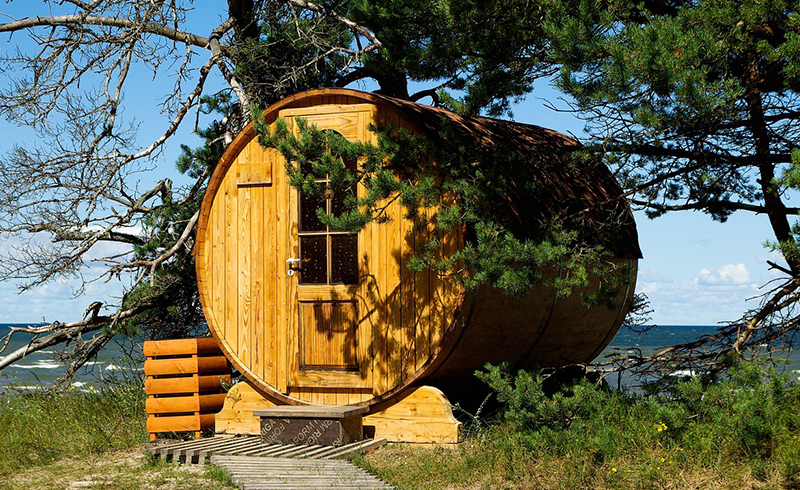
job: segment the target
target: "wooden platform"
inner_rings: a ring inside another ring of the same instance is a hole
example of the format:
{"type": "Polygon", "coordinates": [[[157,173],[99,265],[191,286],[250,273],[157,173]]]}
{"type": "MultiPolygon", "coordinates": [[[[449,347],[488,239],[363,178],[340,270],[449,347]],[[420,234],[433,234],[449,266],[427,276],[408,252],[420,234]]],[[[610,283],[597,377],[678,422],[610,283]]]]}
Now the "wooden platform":
{"type": "Polygon", "coordinates": [[[216,437],[156,446],[148,449],[151,454],[161,459],[191,463],[203,464],[214,456],[246,456],[276,458],[293,458],[327,460],[344,459],[354,454],[378,448],[386,444],[386,439],[368,439],[341,446],[274,444],[267,444],[262,442],[260,437],[247,436],[243,437],[216,437]]]}
{"type": "Polygon", "coordinates": [[[214,455],[211,462],[224,468],[229,472],[235,485],[244,490],[275,490],[279,489],[290,490],[313,489],[360,490],[387,490],[395,488],[364,470],[346,461],[309,459],[299,459],[264,457],[214,455]]]}

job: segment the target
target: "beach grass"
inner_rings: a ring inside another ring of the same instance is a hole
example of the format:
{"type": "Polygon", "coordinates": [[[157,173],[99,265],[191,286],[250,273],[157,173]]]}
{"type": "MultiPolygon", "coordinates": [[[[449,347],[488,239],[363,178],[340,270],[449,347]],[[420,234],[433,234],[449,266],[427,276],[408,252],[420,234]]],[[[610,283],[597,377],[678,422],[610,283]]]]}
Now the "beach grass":
{"type": "MultiPolygon", "coordinates": [[[[499,410],[470,431],[465,441],[454,447],[392,445],[358,459],[357,463],[401,489],[698,489],[800,489],[800,386],[753,363],[734,366],[726,379],[711,383],[698,377],[679,382],[659,395],[623,393],[581,382],[555,394],[544,394],[541,377],[534,373],[508,373],[499,368],[489,368],[482,376],[498,396],[499,410]]],[[[147,458],[143,449],[148,437],[145,425],[145,394],[139,382],[106,385],[87,391],[73,389],[60,392],[8,392],[0,396],[0,490],[31,488],[63,488],[94,481],[107,490],[143,488],[176,489],[232,489],[228,476],[217,468],[166,464],[147,458]]]]}
{"type": "Polygon", "coordinates": [[[74,388],[58,392],[36,391],[8,391],[0,396],[0,476],[29,467],[49,464],[60,459],[76,456],[89,457],[108,451],[132,447],[147,441],[148,436],[145,425],[145,394],[142,385],[130,383],[104,385],[83,391],[74,388]]]}
{"type": "Polygon", "coordinates": [[[527,372],[509,376],[494,368],[484,376],[503,402],[501,413],[456,448],[393,445],[366,457],[358,463],[402,489],[573,489],[577,488],[620,489],[753,489],[800,489],[800,386],[755,365],[745,364],[733,368],[730,379],[705,385],[699,377],[679,383],[661,396],[634,395],[606,390],[584,382],[552,396],[544,395],[540,377],[527,372]]]}
{"type": "Polygon", "coordinates": [[[0,490],[99,488],[106,490],[158,489],[163,490],[225,490],[234,488],[229,475],[220,468],[209,464],[204,466],[167,463],[151,457],[145,449],[147,438],[145,404],[146,396],[140,381],[134,378],[128,381],[103,384],[100,388],[74,389],[57,392],[35,391],[8,391],[0,396],[0,490]]]}

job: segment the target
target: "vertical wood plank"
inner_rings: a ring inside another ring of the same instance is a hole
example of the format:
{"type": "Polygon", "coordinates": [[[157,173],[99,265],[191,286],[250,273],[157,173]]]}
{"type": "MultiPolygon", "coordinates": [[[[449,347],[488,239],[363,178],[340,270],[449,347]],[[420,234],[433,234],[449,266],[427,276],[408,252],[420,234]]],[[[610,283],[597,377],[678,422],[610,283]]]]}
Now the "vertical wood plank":
{"type": "MultiPolygon", "coordinates": [[[[277,229],[275,199],[277,186],[264,187],[263,210],[264,235],[263,244],[264,269],[263,273],[265,280],[263,287],[265,299],[264,316],[264,330],[263,334],[265,359],[264,360],[264,379],[273,386],[278,386],[277,375],[277,332],[278,312],[277,307],[278,299],[277,290],[280,283],[278,275],[280,256],[277,249],[277,229]]],[[[270,148],[266,155],[274,175],[278,172],[282,172],[282,168],[276,168],[280,163],[276,156],[276,150],[270,148]]]]}
{"type": "Polygon", "coordinates": [[[226,330],[224,309],[225,299],[225,242],[224,238],[225,230],[225,192],[222,188],[215,200],[211,210],[211,239],[212,256],[210,266],[212,270],[212,283],[211,294],[212,310],[219,336],[225,335],[226,330]]]}
{"type": "Polygon", "coordinates": [[[238,283],[238,346],[239,357],[244,365],[253,368],[251,357],[250,330],[252,326],[251,307],[251,255],[250,251],[251,237],[250,209],[252,188],[248,187],[237,188],[238,228],[238,257],[237,261],[238,283]]]}
{"type": "Polygon", "coordinates": [[[231,349],[239,356],[238,329],[238,273],[238,245],[239,241],[238,232],[238,221],[237,216],[238,208],[237,189],[234,172],[228,172],[224,180],[225,194],[225,266],[226,274],[225,297],[225,337],[231,349]]]}
{"type": "Polygon", "coordinates": [[[264,239],[264,196],[267,189],[263,187],[254,187],[251,192],[250,237],[249,247],[251,256],[251,273],[250,277],[251,289],[250,341],[252,345],[251,355],[253,372],[266,381],[265,372],[265,321],[264,264],[265,260],[264,239]]]}
{"type": "MultiPolygon", "coordinates": [[[[287,187],[285,172],[285,158],[278,154],[276,158],[277,163],[274,167],[273,173],[275,180],[276,199],[275,203],[276,259],[276,320],[276,357],[277,361],[276,378],[276,388],[283,393],[288,393],[288,326],[289,322],[288,311],[288,295],[289,281],[293,278],[286,276],[285,261],[289,256],[288,248],[289,234],[289,218],[287,187]]],[[[291,118],[287,118],[287,122],[291,122],[291,118]]]]}
{"type": "MultiPolygon", "coordinates": [[[[401,277],[402,247],[402,219],[399,202],[395,200],[389,208],[389,214],[391,221],[383,224],[384,232],[383,242],[386,265],[386,284],[385,289],[387,296],[388,308],[387,323],[387,389],[392,389],[400,383],[402,376],[402,360],[405,350],[403,339],[402,308],[401,296],[402,292],[401,277]]],[[[392,112],[390,120],[393,127],[398,128],[399,119],[396,113],[392,112]]]]}
{"type": "MultiPolygon", "coordinates": [[[[402,265],[401,272],[402,329],[402,338],[403,352],[401,361],[402,379],[404,380],[411,376],[416,370],[416,325],[417,321],[416,314],[415,287],[415,274],[408,270],[407,262],[412,254],[414,245],[413,230],[413,220],[401,219],[398,234],[400,245],[402,265]]],[[[401,214],[407,211],[401,208],[401,214]]]]}
{"type": "MultiPolygon", "coordinates": [[[[374,256],[374,223],[370,223],[361,230],[358,235],[359,259],[359,354],[362,363],[361,373],[365,380],[365,385],[373,387],[373,393],[377,393],[376,380],[377,367],[376,359],[378,348],[377,341],[379,334],[378,310],[375,303],[377,286],[376,280],[374,256]]],[[[372,137],[366,129],[373,116],[360,115],[358,130],[362,141],[372,141],[372,137]]],[[[366,191],[362,185],[357,189],[358,197],[364,197],[366,191]]]]}
{"type": "MultiPolygon", "coordinates": [[[[431,271],[430,275],[431,309],[430,332],[430,352],[434,352],[438,346],[443,336],[446,317],[446,312],[444,282],[439,273],[435,271],[431,271]]],[[[432,222],[429,231],[430,235],[435,239],[439,241],[440,245],[435,250],[435,259],[438,261],[442,259],[442,237],[440,232],[435,226],[435,222],[438,216],[439,208],[431,209],[431,218],[432,222]]]]}
{"type": "MultiPolygon", "coordinates": [[[[374,356],[373,381],[374,394],[381,395],[387,391],[387,322],[388,318],[387,311],[387,292],[385,288],[386,263],[385,259],[386,255],[385,241],[386,237],[386,226],[374,222],[370,224],[372,231],[370,238],[371,258],[370,270],[374,279],[374,290],[370,292],[370,298],[373,303],[367,306],[372,311],[374,356]]],[[[381,120],[385,121],[386,112],[381,112],[381,120]]]]}
{"type": "MultiPolygon", "coordinates": [[[[454,315],[460,292],[461,287],[455,277],[451,275],[443,278],[442,282],[443,292],[443,319],[440,334],[437,341],[437,346],[444,337],[444,333],[449,326],[450,322],[455,320],[454,315]]],[[[442,257],[450,257],[463,246],[461,234],[461,226],[457,227],[442,235],[442,257]]],[[[451,195],[446,195],[442,204],[448,207],[456,204],[455,196],[451,195]]],[[[456,266],[450,272],[455,272],[456,266]]]]}
{"type": "MultiPolygon", "coordinates": [[[[430,335],[432,310],[430,299],[430,270],[426,269],[415,274],[415,285],[417,310],[416,339],[416,369],[420,368],[428,359],[430,355],[430,335]]],[[[424,224],[430,214],[430,209],[420,209],[417,224],[415,236],[415,253],[422,254],[429,235],[429,225],[424,224]]]]}
{"type": "MultiPolygon", "coordinates": [[[[299,322],[297,294],[298,275],[291,276],[285,275],[288,280],[286,310],[287,322],[286,326],[287,334],[287,355],[288,383],[296,387],[299,383],[299,340],[298,335],[299,331],[298,320],[299,322]]],[[[287,220],[285,227],[288,231],[287,254],[282,260],[284,261],[290,257],[297,258],[299,254],[298,240],[297,191],[288,184],[285,178],[283,186],[285,194],[287,220]]],[[[290,130],[296,131],[294,118],[291,118],[290,130]]]]}

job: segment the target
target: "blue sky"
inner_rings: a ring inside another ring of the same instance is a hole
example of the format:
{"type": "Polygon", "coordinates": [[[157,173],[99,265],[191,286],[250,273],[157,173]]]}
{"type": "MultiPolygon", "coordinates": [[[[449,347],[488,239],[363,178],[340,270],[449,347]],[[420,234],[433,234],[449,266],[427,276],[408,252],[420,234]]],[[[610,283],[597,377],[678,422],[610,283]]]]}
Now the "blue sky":
{"type": "MultiPolygon", "coordinates": [[[[644,258],[639,264],[637,291],[645,292],[650,297],[653,323],[708,325],[737,318],[747,309],[757,306],[755,300],[747,300],[758,295],[762,286],[775,277],[766,264],[766,259],[777,260],[763,246],[763,242],[772,236],[766,217],[748,214],[735,214],[724,224],[714,222],[702,213],[682,212],[651,220],[638,213],[636,217],[644,258]]],[[[19,296],[14,284],[0,283],[0,322],[73,321],[80,318],[86,305],[90,302],[120,292],[122,284],[115,280],[109,283],[97,282],[89,285],[84,297],[76,299],[72,297],[77,285],[76,281],[56,281],[19,296]]],[[[545,107],[545,100],[563,106],[558,100],[559,95],[543,81],[529,97],[515,108],[515,119],[578,135],[582,134],[582,123],[570,114],[555,112],[545,107]]],[[[135,107],[128,105],[124,116],[147,122],[143,127],[142,144],[159,133],[167,123],[166,116],[158,114],[157,101],[153,97],[164,92],[145,75],[140,75],[141,83],[134,84],[139,93],[128,93],[126,99],[136,101],[135,107]]],[[[169,144],[164,154],[151,164],[157,169],[153,178],[168,176],[181,183],[181,178],[174,170],[173,163],[179,152],[180,143],[196,146],[200,141],[186,126],[169,144]]],[[[13,144],[31,144],[32,132],[0,120],[0,156],[9,150],[13,144]]],[[[3,5],[0,12],[18,11],[16,16],[21,18],[20,7],[3,5]]],[[[0,35],[0,49],[8,49],[8,35],[0,35]]],[[[6,250],[12,243],[0,239],[0,250],[6,250]]],[[[24,5],[26,10],[31,10],[27,1],[24,5]]],[[[8,82],[0,78],[0,85],[8,82]]]]}

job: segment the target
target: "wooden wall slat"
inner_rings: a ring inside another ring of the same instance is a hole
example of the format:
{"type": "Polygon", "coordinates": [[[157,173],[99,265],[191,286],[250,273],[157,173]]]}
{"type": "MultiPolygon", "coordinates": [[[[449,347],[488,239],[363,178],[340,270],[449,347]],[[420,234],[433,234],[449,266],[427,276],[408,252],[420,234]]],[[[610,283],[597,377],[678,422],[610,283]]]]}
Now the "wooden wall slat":
{"type": "MultiPolygon", "coordinates": [[[[413,220],[399,219],[398,233],[401,243],[400,247],[402,265],[401,274],[402,328],[402,338],[403,350],[401,362],[402,380],[406,379],[416,371],[416,338],[417,304],[415,300],[415,274],[408,269],[407,262],[413,253],[414,249],[413,220]]],[[[406,213],[405,208],[400,211],[406,213]]]]}
{"type": "Polygon", "coordinates": [[[239,357],[245,365],[254,368],[251,358],[251,339],[250,330],[252,325],[251,308],[251,254],[250,245],[251,226],[250,217],[251,195],[252,189],[248,187],[239,187],[237,191],[238,217],[238,257],[237,261],[238,297],[238,322],[237,326],[238,334],[237,340],[239,357]]]}
{"type": "MultiPolygon", "coordinates": [[[[417,312],[416,337],[416,368],[418,369],[428,360],[431,350],[430,340],[431,318],[430,289],[430,271],[426,269],[415,274],[415,301],[418,306],[417,312]]],[[[423,250],[428,237],[428,227],[424,223],[430,212],[425,209],[420,209],[417,229],[415,235],[415,249],[417,254],[421,254],[423,250]]]]}
{"type": "MultiPolygon", "coordinates": [[[[437,271],[431,271],[430,275],[431,309],[430,332],[430,350],[432,353],[440,343],[443,337],[448,312],[445,295],[446,283],[437,271]]],[[[431,209],[431,228],[429,232],[436,239],[441,243],[443,238],[440,230],[435,227],[435,223],[438,216],[438,209],[431,209]]],[[[437,261],[442,260],[442,245],[435,250],[435,256],[437,261]]]]}
{"type": "MultiPolygon", "coordinates": [[[[283,275],[287,279],[286,318],[286,337],[288,347],[287,351],[288,355],[287,363],[289,383],[293,386],[297,386],[299,382],[298,376],[299,370],[299,341],[297,324],[298,314],[297,290],[298,286],[298,275],[291,276],[283,275]]],[[[289,187],[288,183],[284,183],[286,214],[289,218],[286,225],[289,233],[288,238],[287,253],[283,261],[290,257],[299,259],[298,220],[297,214],[298,210],[290,196],[295,191],[289,187]]]]}
{"type": "Polygon", "coordinates": [[[250,214],[250,240],[249,244],[250,256],[250,290],[251,294],[250,315],[250,337],[252,345],[251,353],[252,365],[252,370],[260,376],[264,376],[265,370],[264,336],[266,319],[264,313],[265,297],[264,286],[264,264],[265,260],[264,239],[264,229],[263,204],[265,192],[268,188],[262,187],[252,187],[251,191],[250,214]]]}
{"type": "MultiPolygon", "coordinates": [[[[277,386],[277,320],[278,287],[280,283],[278,275],[280,260],[280,256],[277,251],[277,235],[275,215],[276,209],[275,202],[277,190],[274,185],[264,189],[262,228],[264,232],[262,239],[264,260],[263,265],[264,282],[263,286],[265,299],[264,312],[264,329],[262,335],[264,343],[264,380],[273,386],[277,386]]],[[[276,150],[270,149],[267,154],[273,173],[282,172],[282,168],[275,168],[279,163],[276,150]]]]}
{"type": "MultiPolygon", "coordinates": [[[[377,319],[377,314],[372,307],[373,302],[370,298],[369,292],[372,281],[371,274],[375,274],[371,269],[373,264],[372,249],[373,225],[368,225],[358,234],[360,271],[359,318],[359,354],[361,362],[361,373],[364,378],[364,385],[374,388],[375,370],[374,354],[376,350],[375,337],[377,319]]],[[[376,143],[377,139],[376,135],[368,130],[368,127],[378,115],[377,110],[369,113],[360,113],[359,118],[359,136],[361,140],[376,143]]],[[[359,402],[370,398],[371,394],[363,390],[358,390],[349,394],[348,399],[349,403],[359,402]]],[[[357,190],[361,198],[365,193],[365,189],[361,188],[357,190]]],[[[353,102],[349,96],[345,102],[353,102]]]]}
{"type": "Polygon", "coordinates": [[[276,269],[276,284],[277,290],[276,299],[276,335],[277,381],[276,388],[283,393],[287,393],[289,378],[289,344],[288,321],[289,309],[287,303],[289,282],[290,278],[286,275],[285,260],[290,257],[289,243],[290,237],[290,213],[288,207],[288,191],[285,172],[285,157],[278,155],[274,173],[276,194],[275,211],[275,225],[277,246],[276,269]]]}
{"type": "Polygon", "coordinates": [[[220,335],[225,334],[225,279],[226,275],[225,264],[225,242],[224,238],[225,210],[224,192],[221,199],[216,199],[211,208],[210,235],[207,246],[211,248],[211,262],[208,266],[212,271],[212,280],[210,289],[211,307],[212,321],[216,322],[216,326],[220,335]]]}
{"type": "Polygon", "coordinates": [[[226,298],[225,305],[225,338],[232,350],[238,355],[238,278],[236,272],[238,268],[238,223],[237,214],[238,210],[237,193],[237,188],[235,180],[235,172],[229,172],[224,180],[225,192],[225,271],[226,276],[225,293],[226,298]]]}
{"type": "MultiPolygon", "coordinates": [[[[387,299],[388,307],[386,322],[387,334],[387,388],[391,389],[399,385],[402,379],[402,359],[405,349],[402,333],[402,302],[401,297],[402,291],[401,272],[402,250],[402,218],[399,201],[394,201],[389,208],[390,221],[382,225],[384,233],[384,255],[387,261],[385,289],[388,295],[387,299]]],[[[399,118],[396,112],[392,112],[389,117],[390,125],[397,128],[399,124],[399,118]]]]}

